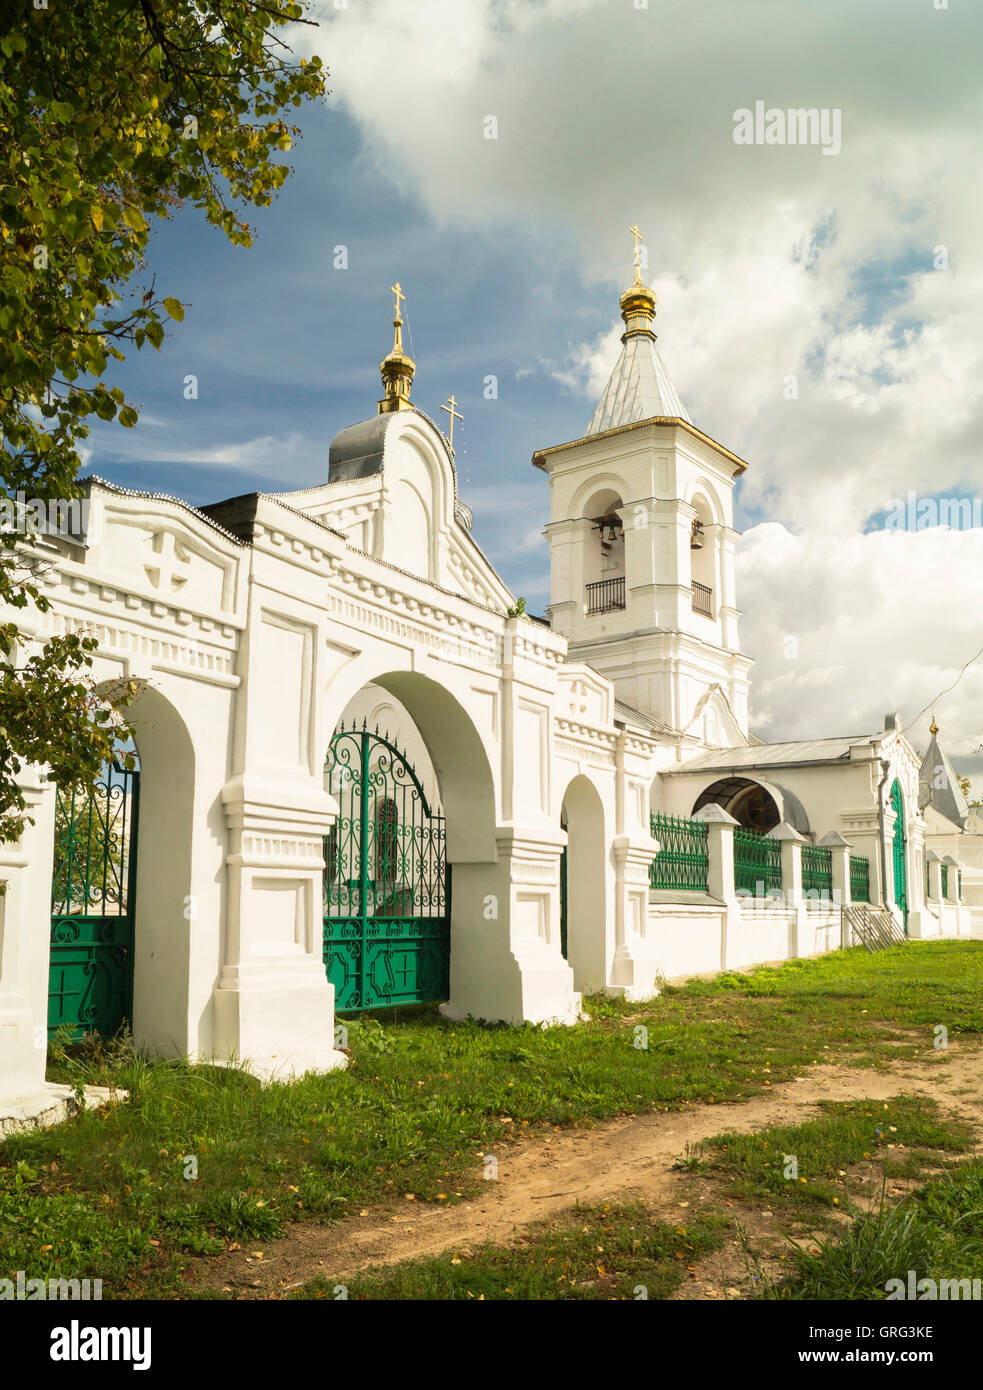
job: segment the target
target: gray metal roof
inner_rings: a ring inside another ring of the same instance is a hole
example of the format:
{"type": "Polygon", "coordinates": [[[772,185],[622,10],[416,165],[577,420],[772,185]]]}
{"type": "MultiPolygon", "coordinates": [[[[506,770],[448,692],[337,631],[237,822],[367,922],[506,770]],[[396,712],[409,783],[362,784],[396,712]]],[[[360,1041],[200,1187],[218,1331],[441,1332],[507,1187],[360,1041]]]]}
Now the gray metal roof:
{"type": "Polygon", "coordinates": [[[620,355],[585,432],[585,437],[654,417],[680,418],[692,424],[657,349],[654,341],[648,334],[627,335],[620,355]]]}
{"type": "Polygon", "coordinates": [[[663,733],[669,732],[669,726],[638,710],[626,703],[616,698],[614,702],[614,716],[615,722],[638,727],[654,732],[663,733]]]}
{"type": "Polygon", "coordinates": [[[933,734],[919,772],[919,810],[930,805],[943,816],[962,828],[969,813],[968,804],[948,757],[938,741],[937,737],[933,734]]]}
{"type": "Polygon", "coordinates": [[[332,483],[366,478],[382,472],[383,456],[386,431],[396,416],[396,412],[389,412],[352,425],[342,430],[332,439],[329,449],[328,481],[332,483]]]}
{"type": "Polygon", "coordinates": [[[746,770],[803,764],[832,763],[849,760],[851,747],[880,741],[884,736],[883,730],[872,734],[772,744],[762,744],[718,750],[698,756],[666,772],[672,775],[717,771],[746,770]]]}

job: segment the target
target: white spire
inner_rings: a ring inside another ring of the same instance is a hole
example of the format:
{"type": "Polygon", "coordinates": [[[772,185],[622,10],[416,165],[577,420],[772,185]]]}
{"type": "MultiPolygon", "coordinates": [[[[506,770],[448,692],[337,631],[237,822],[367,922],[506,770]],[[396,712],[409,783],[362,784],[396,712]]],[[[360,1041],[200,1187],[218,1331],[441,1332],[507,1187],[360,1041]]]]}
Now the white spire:
{"type": "Polygon", "coordinates": [[[621,353],[597,405],[585,432],[587,436],[656,416],[680,418],[688,422],[692,422],[672,382],[651,335],[626,335],[621,353]]]}
{"type": "Polygon", "coordinates": [[[585,432],[585,437],[654,417],[680,418],[692,424],[658,352],[653,327],[656,309],[656,295],[641,282],[637,226],[630,229],[636,238],[634,283],[620,297],[620,309],[625,326],[622,351],[585,432]]]}
{"type": "Polygon", "coordinates": [[[969,812],[968,803],[947,755],[937,739],[938,730],[933,716],[930,742],[920,768],[919,781],[919,809],[923,810],[930,804],[943,816],[957,825],[964,826],[969,812]]]}

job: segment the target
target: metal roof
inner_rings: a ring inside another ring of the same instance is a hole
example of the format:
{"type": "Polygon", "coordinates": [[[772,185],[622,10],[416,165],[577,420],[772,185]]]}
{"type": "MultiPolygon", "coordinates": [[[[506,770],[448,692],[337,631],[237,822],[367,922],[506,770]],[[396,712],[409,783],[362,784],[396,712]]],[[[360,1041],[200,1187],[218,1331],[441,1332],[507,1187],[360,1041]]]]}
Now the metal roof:
{"type": "Polygon", "coordinates": [[[746,770],[804,764],[826,764],[849,760],[851,747],[882,741],[884,730],[872,734],[772,744],[762,744],[718,750],[695,757],[677,767],[665,770],[672,775],[715,771],[746,770]]]}
{"type": "Polygon", "coordinates": [[[625,340],[619,357],[585,432],[585,437],[654,417],[674,417],[693,424],[671,380],[652,338],[647,335],[628,335],[625,340]]]}
{"type": "Polygon", "coordinates": [[[941,815],[960,827],[964,826],[969,812],[968,803],[947,755],[934,733],[921,765],[919,776],[919,809],[930,805],[941,815]]]}
{"type": "Polygon", "coordinates": [[[614,714],[615,722],[638,727],[654,732],[663,733],[671,732],[669,726],[638,710],[623,701],[616,698],[614,702],[614,714]]]}

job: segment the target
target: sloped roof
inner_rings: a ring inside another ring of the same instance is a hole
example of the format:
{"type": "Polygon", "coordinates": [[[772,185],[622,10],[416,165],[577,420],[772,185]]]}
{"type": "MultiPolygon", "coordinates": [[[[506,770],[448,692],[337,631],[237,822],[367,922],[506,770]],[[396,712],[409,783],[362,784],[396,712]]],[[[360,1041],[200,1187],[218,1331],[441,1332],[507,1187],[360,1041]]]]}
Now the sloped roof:
{"type": "Polygon", "coordinates": [[[918,802],[920,811],[930,805],[941,815],[958,826],[963,827],[969,812],[968,804],[948,757],[937,738],[933,733],[919,772],[919,791],[918,802]]]}
{"type": "Polygon", "coordinates": [[[614,718],[616,723],[635,726],[655,733],[664,734],[672,732],[667,725],[640,711],[620,699],[614,698],[614,718]]]}
{"type": "Polygon", "coordinates": [[[832,763],[849,760],[851,747],[882,740],[883,730],[872,734],[772,744],[761,744],[717,750],[688,760],[677,767],[665,770],[671,775],[709,771],[765,768],[803,764],[832,763]]]}
{"type": "Polygon", "coordinates": [[[654,417],[678,418],[693,424],[672,382],[651,334],[628,334],[614,368],[585,432],[585,437],[654,417]]]}

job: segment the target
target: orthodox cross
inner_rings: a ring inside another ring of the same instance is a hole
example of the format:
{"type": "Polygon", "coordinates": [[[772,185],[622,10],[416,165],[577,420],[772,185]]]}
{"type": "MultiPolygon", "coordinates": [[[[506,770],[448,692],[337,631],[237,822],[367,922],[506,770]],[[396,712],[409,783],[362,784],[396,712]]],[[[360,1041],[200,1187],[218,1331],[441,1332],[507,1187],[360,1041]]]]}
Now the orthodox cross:
{"type": "Polygon", "coordinates": [[[457,402],[452,394],[448,399],[448,404],[442,406],[439,408],[449,414],[449,425],[448,440],[452,453],[453,451],[453,432],[455,418],[463,423],[463,415],[456,411],[457,402]]]}
{"type": "Polygon", "coordinates": [[[634,237],[635,244],[634,249],[634,258],[635,280],[636,284],[640,282],[640,262],[639,245],[643,238],[641,233],[637,225],[633,225],[629,230],[630,234],[634,237]]]}
{"type": "Polygon", "coordinates": [[[390,286],[390,291],[395,295],[396,301],[395,309],[397,318],[401,318],[401,306],[400,301],[406,297],[402,290],[399,282],[397,281],[394,286],[390,286]]]}

